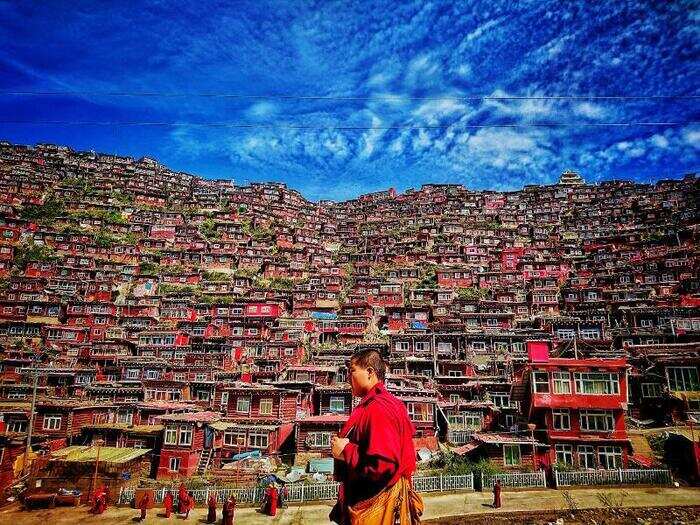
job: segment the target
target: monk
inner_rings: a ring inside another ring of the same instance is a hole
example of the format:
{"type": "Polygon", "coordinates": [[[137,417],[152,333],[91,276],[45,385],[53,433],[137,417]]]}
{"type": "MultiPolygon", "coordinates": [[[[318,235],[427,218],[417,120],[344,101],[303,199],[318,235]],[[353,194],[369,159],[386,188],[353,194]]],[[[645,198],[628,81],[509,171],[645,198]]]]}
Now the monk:
{"type": "Polygon", "coordinates": [[[104,486],[100,486],[96,491],[95,490],[93,508],[92,506],[91,512],[95,514],[102,514],[106,510],[107,506],[107,492],[104,486]]]}
{"type": "Polygon", "coordinates": [[[206,523],[215,523],[216,521],[217,498],[215,493],[212,493],[209,497],[207,503],[208,508],[207,519],[206,523]]]}
{"type": "Polygon", "coordinates": [[[235,508],[236,501],[232,494],[226,501],[223,506],[222,515],[222,525],[233,525],[234,520],[235,508]]]}
{"type": "Polygon", "coordinates": [[[188,496],[186,488],[184,484],[180,484],[178,491],[178,514],[184,514],[187,509],[187,504],[188,496]]]}
{"type": "Polygon", "coordinates": [[[497,479],[494,485],[493,490],[494,499],[493,502],[493,508],[500,508],[501,506],[501,493],[502,489],[501,485],[500,480],[497,479]]]}
{"type": "Polygon", "coordinates": [[[379,525],[399,523],[403,525],[419,524],[423,508],[422,498],[412,488],[411,477],[416,468],[415,450],[412,439],[415,432],[404,404],[385,389],[384,382],[386,365],[378,351],[369,349],[353,354],[349,364],[349,376],[353,395],[362,398],[338,436],[334,436],[331,441],[331,453],[336,460],[335,477],[341,484],[338,494],[338,500],[329,517],[333,521],[341,525],[379,525]]]}
{"type": "Polygon", "coordinates": [[[195,499],[192,493],[193,492],[188,492],[186,498],[186,503],[185,514],[184,519],[188,519],[190,511],[195,508],[195,499]]]}
{"type": "Polygon", "coordinates": [[[173,510],[174,500],[173,494],[169,490],[165,495],[163,501],[165,512],[165,518],[170,518],[173,510]]]}
{"type": "Polygon", "coordinates": [[[270,516],[274,516],[276,515],[278,499],[278,491],[274,484],[270,483],[267,488],[265,492],[266,500],[265,509],[265,513],[270,516]]]}
{"type": "Polygon", "coordinates": [[[147,516],[147,511],[151,504],[151,493],[147,491],[142,499],[139,507],[141,511],[139,521],[145,520],[147,516]]]}

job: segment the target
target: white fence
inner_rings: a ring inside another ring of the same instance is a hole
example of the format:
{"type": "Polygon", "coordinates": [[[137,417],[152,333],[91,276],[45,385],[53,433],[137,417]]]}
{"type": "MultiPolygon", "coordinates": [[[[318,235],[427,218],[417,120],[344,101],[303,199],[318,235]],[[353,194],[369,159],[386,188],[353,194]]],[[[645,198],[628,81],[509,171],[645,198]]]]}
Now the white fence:
{"type": "MultiPolygon", "coordinates": [[[[473,474],[445,476],[417,476],[413,478],[414,488],[420,492],[437,492],[461,490],[473,490],[473,474]]],[[[332,500],[337,498],[339,482],[326,482],[313,484],[295,483],[286,485],[288,489],[288,496],[287,501],[298,503],[309,501],[332,500]]],[[[198,504],[205,504],[211,493],[216,493],[219,502],[223,502],[232,493],[236,499],[237,504],[247,504],[256,505],[262,502],[264,494],[264,487],[255,487],[228,489],[220,489],[213,487],[207,489],[191,490],[193,497],[198,504]]],[[[117,504],[128,504],[134,497],[135,489],[122,489],[117,504]]],[[[164,487],[155,491],[155,502],[160,504],[169,489],[175,496],[179,488],[174,486],[168,489],[164,487]]]]}
{"type": "Polygon", "coordinates": [[[615,485],[632,485],[636,484],[651,485],[668,485],[672,483],[672,476],[669,470],[661,469],[623,469],[618,470],[601,470],[579,471],[555,471],[555,487],[578,486],[615,485]]]}
{"type": "Polygon", "coordinates": [[[536,472],[514,473],[481,474],[481,482],[482,490],[492,489],[496,481],[499,480],[502,487],[519,488],[546,488],[546,481],[545,472],[541,470],[536,472]]]}

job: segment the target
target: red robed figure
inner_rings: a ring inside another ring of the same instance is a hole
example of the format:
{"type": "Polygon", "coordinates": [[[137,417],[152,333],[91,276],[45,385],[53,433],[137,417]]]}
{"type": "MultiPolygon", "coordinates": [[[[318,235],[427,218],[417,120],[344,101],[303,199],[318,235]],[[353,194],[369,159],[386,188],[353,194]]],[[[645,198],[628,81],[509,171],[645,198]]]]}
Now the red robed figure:
{"type": "Polygon", "coordinates": [[[207,503],[208,509],[207,519],[207,523],[216,523],[216,517],[217,499],[215,493],[209,496],[207,503]]]}
{"type": "Polygon", "coordinates": [[[164,507],[165,511],[165,516],[166,518],[170,518],[173,508],[174,502],[174,498],[172,493],[168,491],[165,496],[163,502],[164,507]]]}
{"type": "Polygon", "coordinates": [[[274,486],[270,486],[265,490],[266,498],[266,513],[270,516],[276,516],[278,497],[278,490],[274,486]]]}
{"type": "Polygon", "coordinates": [[[412,439],[415,430],[409,418],[404,404],[397,398],[389,393],[383,383],[379,382],[363,397],[340,432],[340,437],[347,437],[350,441],[343,450],[344,461],[335,461],[335,479],[341,482],[338,497],[338,505],[331,515],[331,519],[345,515],[343,508],[373,497],[384,489],[392,486],[403,476],[410,479],[416,467],[415,450],[412,439]]]}
{"type": "Polygon", "coordinates": [[[222,525],[233,525],[234,516],[235,512],[235,500],[233,497],[229,497],[229,499],[225,502],[223,506],[222,525]]]}
{"type": "Polygon", "coordinates": [[[178,513],[183,514],[187,512],[188,502],[188,496],[187,491],[184,485],[185,484],[181,484],[178,490],[178,513]]]}
{"type": "Polygon", "coordinates": [[[499,480],[498,479],[494,485],[493,490],[494,499],[493,504],[494,509],[495,508],[500,508],[501,506],[501,489],[502,491],[501,485],[499,480]]]}

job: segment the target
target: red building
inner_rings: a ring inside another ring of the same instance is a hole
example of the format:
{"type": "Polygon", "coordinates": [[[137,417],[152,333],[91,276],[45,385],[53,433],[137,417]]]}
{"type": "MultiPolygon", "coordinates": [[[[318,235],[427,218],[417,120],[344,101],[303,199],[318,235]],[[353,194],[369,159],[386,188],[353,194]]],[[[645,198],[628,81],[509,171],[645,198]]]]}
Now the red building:
{"type": "Polygon", "coordinates": [[[549,356],[549,342],[529,341],[528,346],[529,361],[526,374],[530,385],[530,393],[528,413],[529,421],[536,426],[534,431],[537,437],[550,445],[548,455],[538,457],[540,466],[563,464],[575,466],[581,469],[611,469],[626,468],[630,449],[624,418],[627,407],[627,362],[625,358],[615,359],[585,358],[553,358],[549,356]]]}

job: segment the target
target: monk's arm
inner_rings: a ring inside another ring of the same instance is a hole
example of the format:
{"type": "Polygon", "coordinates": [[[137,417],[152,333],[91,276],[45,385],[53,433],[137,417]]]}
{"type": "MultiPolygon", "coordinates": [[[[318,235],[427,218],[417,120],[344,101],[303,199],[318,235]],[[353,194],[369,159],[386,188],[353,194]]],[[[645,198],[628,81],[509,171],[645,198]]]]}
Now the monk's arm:
{"type": "Polygon", "coordinates": [[[343,459],[350,469],[356,471],[358,476],[375,482],[389,481],[398,469],[400,444],[400,437],[395,425],[384,416],[378,413],[375,417],[370,417],[367,430],[368,440],[367,446],[362,449],[355,443],[348,443],[343,450],[343,459]]]}

